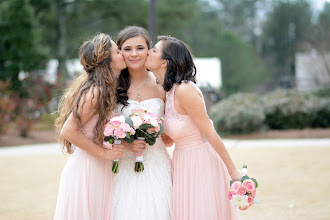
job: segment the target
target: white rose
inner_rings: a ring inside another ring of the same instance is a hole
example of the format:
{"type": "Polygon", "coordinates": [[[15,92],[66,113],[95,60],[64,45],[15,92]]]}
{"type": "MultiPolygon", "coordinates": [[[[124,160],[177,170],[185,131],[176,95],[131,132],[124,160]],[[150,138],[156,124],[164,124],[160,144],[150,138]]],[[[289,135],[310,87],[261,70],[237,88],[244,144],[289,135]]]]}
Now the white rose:
{"type": "Polygon", "coordinates": [[[135,116],[131,117],[131,119],[133,123],[133,127],[136,129],[142,124],[142,120],[141,119],[139,116],[135,116]]]}
{"type": "Polygon", "coordinates": [[[117,116],[112,118],[110,121],[111,122],[115,121],[119,121],[121,123],[125,123],[125,117],[121,115],[122,116],[117,116]]]}
{"type": "Polygon", "coordinates": [[[242,172],[247,175],[248,175],[248,169],[246,168],[242,168],[242,172]]]}
{"type": "Polygon", "coordinates": [[[151,125],[154,125],[152,126],[157,127],[158,125],[158,124],[157,120],[153,119],[151,119],[151,125]]]}
{"type": "Polygon", "coordinates": [[[152,117],[150,115],[146,114],[143,116],[143,120],[146,121],[152,120],[152,117]]]}

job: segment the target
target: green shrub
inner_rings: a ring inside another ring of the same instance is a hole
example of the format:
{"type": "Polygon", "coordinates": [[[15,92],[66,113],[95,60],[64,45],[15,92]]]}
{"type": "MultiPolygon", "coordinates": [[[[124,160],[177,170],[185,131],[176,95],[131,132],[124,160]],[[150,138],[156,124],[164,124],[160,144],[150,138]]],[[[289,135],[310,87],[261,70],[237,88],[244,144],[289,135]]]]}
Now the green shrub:
{"type": "Polygon", "coordinates": [[[259,130],[263,127],[264,123],[265,116],[263,112],[262,107],[258,100],[258,96],[254,94],[235,94],[213,106],[211,110],[211,117],[213,120],[215,128],[218,132],[227,133],[247,133],[259,130]]]}
{"type": "Polygon", "coordinates": [[[302,129],[308,127],[326,127],[330,124],[327,122],[329,114],[328,106],[329,102],[328,99],[320,98],[315,96],[314,92],[300,92],[293,90],[278,90],[265,95],[261,98],[261,102],[263,106],[265,115],[266,117],[265,122],[268,127],[272,129],[302,129]]]}
{"type": "Polygon", "coordinates": [[[312,127],[319,128],[329,128],[330,126],[330,98],[326,98],[328,99],[319,99],[314,115],[313,121],[312,123],[312,127]]]}
{"type": "Polygon", "coordinates": [[[322,87],[317,89],[312,92],[312,94],[318,97],[323,98],[330,98],[330,85],[326,87],[322,87]]]}

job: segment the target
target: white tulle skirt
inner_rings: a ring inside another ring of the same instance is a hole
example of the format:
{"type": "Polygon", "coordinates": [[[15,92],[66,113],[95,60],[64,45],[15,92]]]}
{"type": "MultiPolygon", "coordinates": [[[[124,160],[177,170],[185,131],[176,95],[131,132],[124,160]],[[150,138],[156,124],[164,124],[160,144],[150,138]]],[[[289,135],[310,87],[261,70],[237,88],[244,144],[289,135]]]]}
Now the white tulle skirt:
{"type": "Polygon", "coordinates": [[[147,149],[144,153],[144,171],[139,173],[134,172],[135,158],[135,154],[125,149],[123,156],[119,162],[118,172],[114,178],[113,216],[113,220],[168,220],[172,219],[172,189],[171,166],[171,159],[162,141],[159,138],[154,146],[147,145],[147,149]]]}

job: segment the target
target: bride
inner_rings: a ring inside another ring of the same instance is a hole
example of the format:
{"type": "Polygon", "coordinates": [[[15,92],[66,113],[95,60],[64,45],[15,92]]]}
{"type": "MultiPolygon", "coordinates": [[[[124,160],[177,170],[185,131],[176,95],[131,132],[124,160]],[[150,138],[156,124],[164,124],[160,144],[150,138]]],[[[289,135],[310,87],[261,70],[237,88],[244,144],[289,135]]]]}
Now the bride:
{"type": "MultiPolygon", "coordinates": [[[[119,162],[118,173],[115,174],[114,183],[114,197],[113,202],[114,220],[156,220],[167,220],[172,219],[172,192],[171,169],[171,159],[161,138],[158,138],[154,146],[145,145],[145,141],[136,140],[131,144],[125,143],[126,147],[119,162]],[[134,170],[136,156],[143,155],[144,161],[144,171],[137,173],[134,170]]],[[[121,73],[118,80],[117,95],[117,114],[130,115],[133,109],[140,108],[151,111],[159,117],[164,117],[164,107],[165,93],[162,87],[156,83],[156,77],[144,67],[150,45],[150,37],[148,33],[144,28],[133,26],[129,26],[121,31],[117,37],[117,44],[123,56],[127,66],[121,73]]]]}

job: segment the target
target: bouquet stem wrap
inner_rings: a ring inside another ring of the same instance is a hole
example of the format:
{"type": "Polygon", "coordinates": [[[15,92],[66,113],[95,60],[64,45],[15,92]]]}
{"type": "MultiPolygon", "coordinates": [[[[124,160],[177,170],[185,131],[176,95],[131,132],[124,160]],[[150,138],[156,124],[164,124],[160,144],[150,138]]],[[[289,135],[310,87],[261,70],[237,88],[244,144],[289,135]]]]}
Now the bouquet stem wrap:
{"type": "MultiPolygon", "coordinates": [[[[134,171],[137,172],[142,172],[144,171],[143,156],[143,155],[141,156],[136,156],[136,159],[134,171]]],[[[137,139],[141,140],[145,140],[145,138],[143,137],[137,137],[137,139]]]]}
{"type": "MultiPolygon", "coordinates": [[[[113,159],[112,170],[114,173],[118,173],[118,171],[119,159],[115,159],[114,161],[113,159]]],[[[121,140],[115,139],[114,142],[114,144],[121,144],[121,140]]]]}

